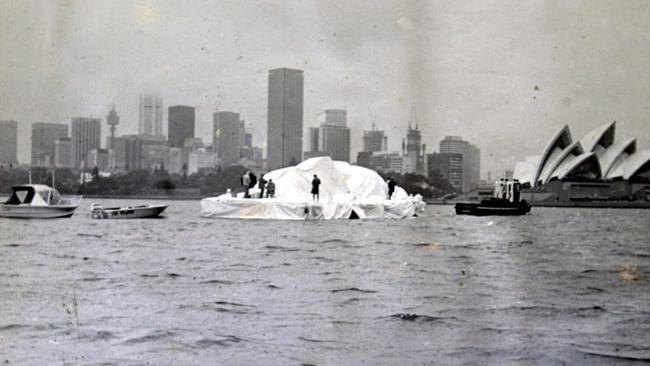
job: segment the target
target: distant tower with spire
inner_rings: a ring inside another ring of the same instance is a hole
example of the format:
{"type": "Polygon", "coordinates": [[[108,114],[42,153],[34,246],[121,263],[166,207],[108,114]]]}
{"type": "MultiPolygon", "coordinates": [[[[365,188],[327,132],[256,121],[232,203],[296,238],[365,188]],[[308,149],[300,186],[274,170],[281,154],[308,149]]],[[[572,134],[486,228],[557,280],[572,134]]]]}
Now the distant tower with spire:
{"type": "Polygon", "coordinates": [[[107,117],[107,122],[110,127],[111,136],[110,137],[110,144],[109,148],[114,150],[114,142],[116,126],[119,124],[119,117],[115,109],[115,105],[113,105],[112,108],[107,117]]]}

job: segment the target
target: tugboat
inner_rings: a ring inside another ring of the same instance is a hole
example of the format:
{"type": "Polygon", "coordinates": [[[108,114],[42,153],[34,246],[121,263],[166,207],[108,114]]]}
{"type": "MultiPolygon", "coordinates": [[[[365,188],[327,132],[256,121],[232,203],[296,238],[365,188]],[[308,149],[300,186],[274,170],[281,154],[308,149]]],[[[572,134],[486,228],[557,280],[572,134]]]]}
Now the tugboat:
{"type": "Polygon", "coordinates": [[[457,215],[470,215],[479,216],[500,215],[504,216],[517,215],[524,215],[530,212],[531,206],[524,200],[520,200],[521,185],[518,180],[509,181],[503,179],[495,182],[494,196],[487,200],[483,200],[479,203],[456,203],[455,210],[457,215]]]}

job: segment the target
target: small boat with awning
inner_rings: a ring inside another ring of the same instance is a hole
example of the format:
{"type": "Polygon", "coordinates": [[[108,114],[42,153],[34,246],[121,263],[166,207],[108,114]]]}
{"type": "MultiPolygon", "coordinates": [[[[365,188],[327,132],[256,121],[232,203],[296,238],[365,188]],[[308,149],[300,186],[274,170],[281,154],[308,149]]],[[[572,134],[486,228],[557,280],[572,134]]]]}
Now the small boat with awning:
{"type": "Polygon", "coordinates": [[[57,190],[46,185],[40,184],[30,184],[26,185],[13,186],[10,198],[0,206],[0,216],[10,218],[58,218],[71,217],[78,206],[79,197],[69,198],[65,198],[61,196],[57,190]]]}

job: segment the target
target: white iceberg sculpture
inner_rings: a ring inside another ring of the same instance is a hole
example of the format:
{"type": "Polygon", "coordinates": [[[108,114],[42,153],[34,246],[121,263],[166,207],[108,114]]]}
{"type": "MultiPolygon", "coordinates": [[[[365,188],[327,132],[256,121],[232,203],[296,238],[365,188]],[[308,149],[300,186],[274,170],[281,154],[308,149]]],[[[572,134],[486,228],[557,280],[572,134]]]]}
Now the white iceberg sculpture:
{"type": "MultiPolygon", "coordinates": [[[[251,219],[274,219],[297,220],[311,219],[384,218],[401,218],[412,217],[424,210],[425,204],[420,195],[411,196],[400,187],[396,187],[391,200],[388,199],[388,185],[375,171],[340,161],[334,161],[328,157],[318,157],[309,159],[295,166],[272,171],[264,175],[266,181],[272,180],[276,185],[274,198],[243,198],[243,192],[234,198],[229,192],[217,197],[204,198],[201,202],[201,213],[203,217],[251,219]],[[315,173],[321,181],[319,202],[313,202],[311,193],[311,182],[315,173]]],[[[253,197],[260,196],[258,187],[249,191],[253,197]]]]}

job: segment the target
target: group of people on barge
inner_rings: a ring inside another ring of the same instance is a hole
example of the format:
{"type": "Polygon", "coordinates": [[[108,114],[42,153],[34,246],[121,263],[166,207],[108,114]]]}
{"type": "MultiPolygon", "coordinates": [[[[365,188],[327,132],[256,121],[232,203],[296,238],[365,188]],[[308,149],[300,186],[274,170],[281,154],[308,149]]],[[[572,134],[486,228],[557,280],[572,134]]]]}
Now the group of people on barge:
{"type": "Polygon", "coordinates": [[[251,189],[258,185],[260,192],[259,198],[273,198],[275,194],[275,184],[272,179],[266,181],[262,172],[258,180],[257,176],[248,169],[240,179],[241,184],[244,189],[244,198],[252,198],[250,194],[251,189]]]}

